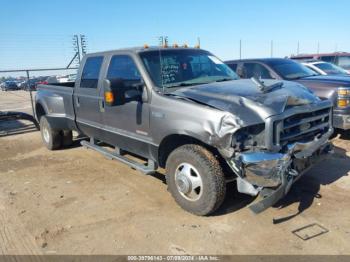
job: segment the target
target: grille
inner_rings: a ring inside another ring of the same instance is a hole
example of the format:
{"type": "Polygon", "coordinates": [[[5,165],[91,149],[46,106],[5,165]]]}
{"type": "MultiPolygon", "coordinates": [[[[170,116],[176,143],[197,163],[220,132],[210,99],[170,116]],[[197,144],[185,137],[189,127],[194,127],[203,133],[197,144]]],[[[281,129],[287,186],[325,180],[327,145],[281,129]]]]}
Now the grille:
{"type": "Polygon", "coordinates": [[[295,141],[299,141],[312,140],[316,136],[321,135],[325,133],[329,130],[330,124],[330,107],[325,109],[292,115],[277,123],[275,127],[276,133],[276,141],[274,142],[279,142],[280,145],[285,145],[295,141]]]}

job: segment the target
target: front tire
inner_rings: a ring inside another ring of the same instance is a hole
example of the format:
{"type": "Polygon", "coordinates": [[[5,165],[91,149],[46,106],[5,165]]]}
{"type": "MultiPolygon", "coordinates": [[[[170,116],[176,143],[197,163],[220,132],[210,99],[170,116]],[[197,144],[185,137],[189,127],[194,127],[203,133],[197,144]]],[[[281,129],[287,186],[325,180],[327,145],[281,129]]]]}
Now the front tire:
{"type": "Polygon", "coordinates": [[[62,136],[59,130],[52,129],[52,128],[47,120],[46,116],[42,116],[40,119],[40,129],[42,140],[45,146],[50,150],[55,150],[60,148],[62,144],[62,136]]]}
{"type": "Polygon", "coordinates": [[[169,190],[177,203],[185,210],[194,214],[204,216],[212,213],[219,208],[225,198],[226,190],[226,184],[224,175],[221,167],[218,161],[213,154],[203,147],[198,145],[190,144],[179,147],[174,150],[169,156],[166,163],[166,179],[169,190]]]}

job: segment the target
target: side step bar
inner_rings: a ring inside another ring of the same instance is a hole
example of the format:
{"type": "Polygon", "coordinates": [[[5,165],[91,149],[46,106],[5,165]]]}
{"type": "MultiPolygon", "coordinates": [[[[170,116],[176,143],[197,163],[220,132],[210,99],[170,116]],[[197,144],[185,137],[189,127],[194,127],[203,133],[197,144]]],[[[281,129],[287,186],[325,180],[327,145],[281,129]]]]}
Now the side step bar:
{"type": "Polygon", "coordinates": [[[125,157],[120,154],[120,149],[116,148],[115,152],[111,152],[106,149],[95,144],[94,139],[91,139],[91,142],[85,141],[81,141],[81,145],[87,148],[92,149],[104,155],[108,158],[117,160],[123,163],[128,165],[132,168],[140,171],[146,174],[148,174],[152,173],[156,171],[157,167],[155,162],[149,159],[147,165],[142,164],[125,157]]]}

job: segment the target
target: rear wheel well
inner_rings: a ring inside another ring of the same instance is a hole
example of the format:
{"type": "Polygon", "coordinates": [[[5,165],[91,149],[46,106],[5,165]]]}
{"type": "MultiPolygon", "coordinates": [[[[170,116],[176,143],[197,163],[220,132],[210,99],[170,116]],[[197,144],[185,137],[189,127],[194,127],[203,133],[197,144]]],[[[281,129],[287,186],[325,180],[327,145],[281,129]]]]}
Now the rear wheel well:
{"type": "Polygon", "coordinates": [[[43,107],[40,103],[37,103],[35,109],[37,119],[40,124],[40,118],[45,115],[46,115],[46,113],[43,107]]]}

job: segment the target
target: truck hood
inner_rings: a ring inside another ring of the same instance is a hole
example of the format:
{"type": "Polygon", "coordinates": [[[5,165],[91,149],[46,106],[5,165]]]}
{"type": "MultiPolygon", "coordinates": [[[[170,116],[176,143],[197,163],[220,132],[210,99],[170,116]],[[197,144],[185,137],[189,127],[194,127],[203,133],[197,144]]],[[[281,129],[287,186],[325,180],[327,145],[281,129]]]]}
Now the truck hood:
{"type": "MultiPolygon", "coordinates": [[[[270,116],[276,115],[281,113],[289,107],[316,103],[321,100],[313,94],[310,90],[299,84],[294,82],[282,81],[283,85],[264,93],[259,88],[252,80],[248,79],[242,80],[235,80],[224,82],[218,82],[182,88],[175,91],[172,94],[180,97],[187,98],[206,105],[225,111],[229,112],[238,117],[247,124],[260,123],[270,116]]],[[[281,81],[267,80],[263,80],[266,86],[274,84],[281,81]]]]}

